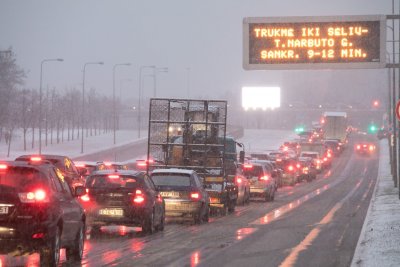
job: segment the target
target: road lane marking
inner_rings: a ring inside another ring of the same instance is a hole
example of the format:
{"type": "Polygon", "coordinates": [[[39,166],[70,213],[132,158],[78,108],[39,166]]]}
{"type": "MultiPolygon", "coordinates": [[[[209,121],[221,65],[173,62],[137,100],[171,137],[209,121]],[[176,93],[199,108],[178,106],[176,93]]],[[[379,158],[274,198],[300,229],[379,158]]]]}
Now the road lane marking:
{"type": "Polygon", "coordinates": [[[363,180],[361,178],[352,190],[330,210],[316,226],[315,228],[311,230],[309,234],[300,242],[300,244],[293,248],[290,253],[279,266],[282,267],[289,267],[294,266],[298,258],[298,256],[302,251],[307,250],[308,247],[312,245],[313,241],[317,238],[322,229],[321,229],[323,225],[329,224],[332,220],[335,214],[343,205],[355,192],[360,186],[363,180]]]}

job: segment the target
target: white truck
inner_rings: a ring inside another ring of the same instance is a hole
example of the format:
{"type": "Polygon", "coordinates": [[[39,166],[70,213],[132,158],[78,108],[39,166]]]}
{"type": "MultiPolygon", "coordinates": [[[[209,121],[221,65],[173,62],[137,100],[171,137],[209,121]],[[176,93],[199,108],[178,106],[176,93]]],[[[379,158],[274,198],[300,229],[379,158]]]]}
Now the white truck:
{"type": "Polygon", "coordinates": [[[347,129],[348,125],[347,120],[347,113],[345,112],[326,112],[323,114],[322,127],[324,135],[324,139],[335,139],[340,141],[343,145],[346,144],[347,140],[347,129]]]}

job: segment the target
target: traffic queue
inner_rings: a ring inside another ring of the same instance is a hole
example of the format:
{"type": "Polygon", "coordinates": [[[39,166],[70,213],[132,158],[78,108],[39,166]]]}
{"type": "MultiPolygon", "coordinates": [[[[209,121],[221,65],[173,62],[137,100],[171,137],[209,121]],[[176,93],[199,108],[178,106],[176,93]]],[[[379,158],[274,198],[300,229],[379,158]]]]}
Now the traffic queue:
{"type": "MultiPolygon", "coordinates": [[[[310,182],[317,178],[318,174],[331,167],[333,159],[341,154],[346,145],[338,140],[326,140],[321,129],[314,129],[306,134],[302,132],[298,139],[283,142],[277,150],[252,152],[245,156],[243,163],[238,163],[235,167],[234,174],[229,176],[235,187],[237,197],[233,205],[229,204],[218,210],[211,209],[211,203],[215,203],[213,191],[205,185],[204,178],[193,169],[175,168],[160,168],[148,171],[152,161],[140,160],[133,167],[119,162],[87,161],[75,162],[66,156],[52,155],[26,155],[18,157],[15,161],[0,162],[0,254],[11,253],[16,256],[39,251],[41,265],[56,266],[60,259],[60,249],[65,248],[68,261],[81,261],[83,253],[84,233],[88,228],[91,234],[100,234],[102,226],[119,225],[141,227],[144,234],[151,234],[157,231],[163,231],[167,220],[172,221],[188,220],[194,224],[208,223],[210,216],[225,215],[234,211],[236,205],[248,205],[252,200],[268,202],[274,201],[277,191],[280,187],[293,186],[304,181],[310,182]]],[[[366,144],[360,144],[355,149],[367,153],[376,148],[366,144]]]]}

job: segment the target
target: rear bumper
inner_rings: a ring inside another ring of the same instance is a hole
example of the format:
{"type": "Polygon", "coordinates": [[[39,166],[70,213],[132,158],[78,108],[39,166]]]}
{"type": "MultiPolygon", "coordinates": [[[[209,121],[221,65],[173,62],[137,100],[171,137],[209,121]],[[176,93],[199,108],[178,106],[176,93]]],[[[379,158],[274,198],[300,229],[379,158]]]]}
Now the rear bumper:
{"type": "Polygon", "coordinates": [[[87,218],[86,220],[88,225],[115,225],[138,226],[142,226],[144,219],[151,215],[151,211],[144,208],[126,209],[118,207],[102,207],[102,209],[112,209],[123,210],[123,215],[100,215],[99,213],[100,209],[86,210],[87,218]]]}
{"type": "Polygon", "coordinates": [[[11,254],[16,256],[28,253],[33,253],[38,251],[43,248],[48,247],[52,238],[54,234],[55,227],[51,227],[48,225],[40,225],[32,223],[28,224],[0,224],[0,254],[11,254]],[[45,235],[40,238],[33,238],[33,234],[43,233],[45,235]]]}
{"type": "Polygon", "coordinates": [[[201,202],[197,201],[190,201],[174,200],[164,199],[165,201],[165,213],[167,217],[187,217],[185,216],[191,217],[196,214],[198,214],[201,208],[202,204],[201,202]]]}

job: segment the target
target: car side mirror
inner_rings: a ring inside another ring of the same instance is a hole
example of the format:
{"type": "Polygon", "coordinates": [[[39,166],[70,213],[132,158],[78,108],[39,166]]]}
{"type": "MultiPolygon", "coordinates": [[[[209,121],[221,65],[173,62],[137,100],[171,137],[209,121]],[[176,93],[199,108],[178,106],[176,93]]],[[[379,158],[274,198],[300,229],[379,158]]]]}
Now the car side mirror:
{"type": "Polygon", "coordinates": [[[75,191],[74,195],[75,197],[79,197],[85,195],[86,193],[86,188],[83,186],[77,186],[75,187],[75,191]]]}
{"type": "Polygon", "coordinates": [[[245,153],[243,150],[239,152],[239,162],[243,164],[244,162],[245,157],[245,153]]]}

